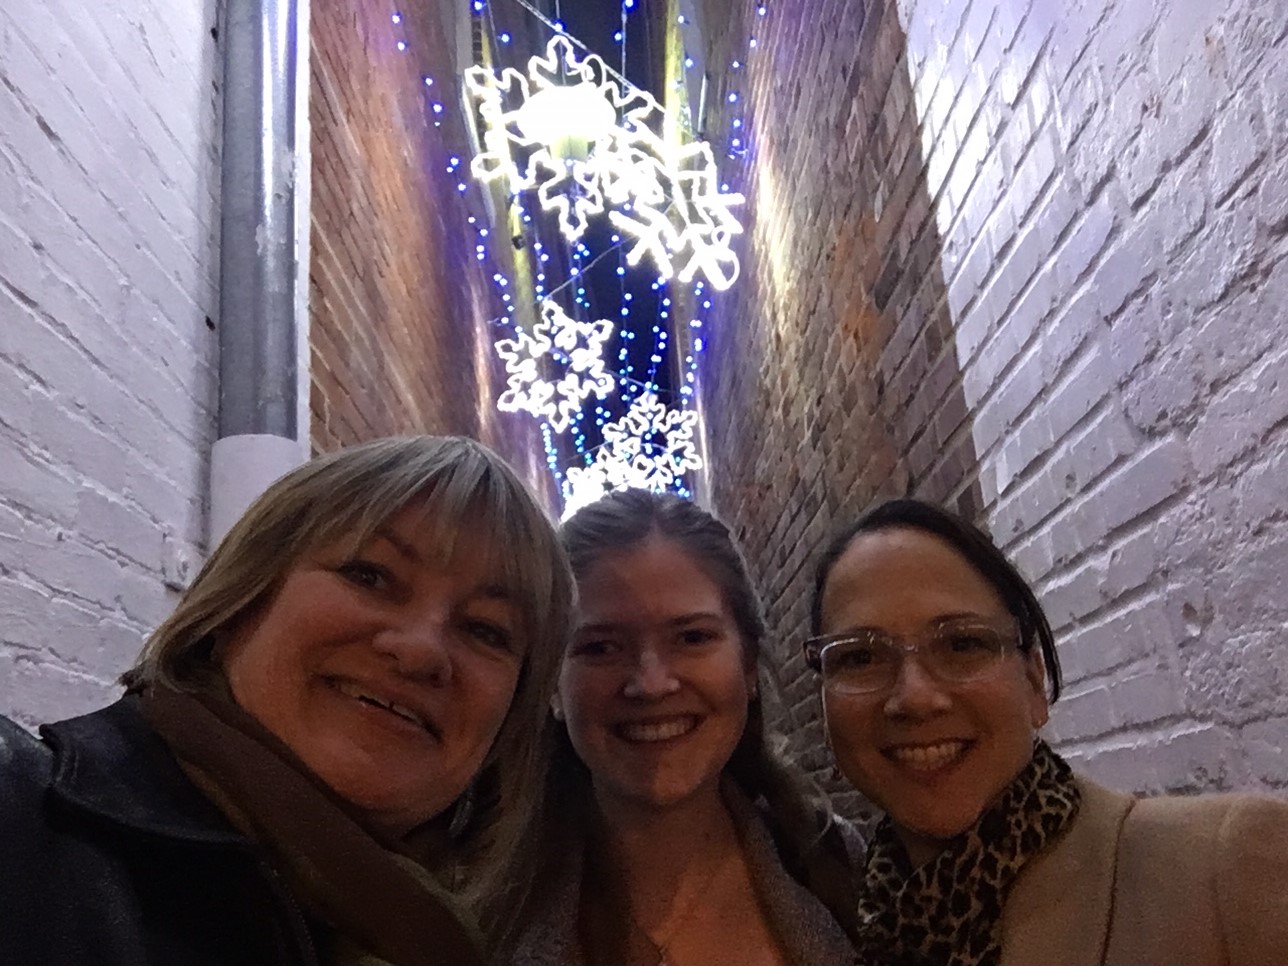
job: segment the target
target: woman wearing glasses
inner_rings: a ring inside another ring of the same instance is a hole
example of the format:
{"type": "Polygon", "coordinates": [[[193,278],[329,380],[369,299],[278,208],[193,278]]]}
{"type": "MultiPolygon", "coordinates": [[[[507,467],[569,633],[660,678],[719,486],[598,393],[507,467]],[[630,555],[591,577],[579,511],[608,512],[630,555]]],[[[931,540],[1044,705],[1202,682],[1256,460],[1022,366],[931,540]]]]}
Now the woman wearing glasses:
{"type": "Polygon", "coordinates": [[[859,908],[859,952],[867,961],[907,964],[1108,964],[1118,966],[1169,966],[1176,963],[1245,966],[1288,963],[1288,804],[1264,797],[1237,795],[1142,800],[1116,793],[1076,775],[1037,735],[1060,688],[1060,670],[1051,629],[1031,589],[984,533],[950,513],[916,500],[884,503],[838,537],[820,560],[812,604],[813,638],[806,642],[806,660],[820,673],[826,729],[839,767],[848,779],[886,813],[868,853],[859,908]]]}

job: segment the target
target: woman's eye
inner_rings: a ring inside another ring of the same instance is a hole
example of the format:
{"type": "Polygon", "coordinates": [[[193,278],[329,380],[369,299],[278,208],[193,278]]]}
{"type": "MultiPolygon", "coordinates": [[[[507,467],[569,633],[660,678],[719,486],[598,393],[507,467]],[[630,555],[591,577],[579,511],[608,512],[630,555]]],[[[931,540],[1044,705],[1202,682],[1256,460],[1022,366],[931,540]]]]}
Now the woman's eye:
{"type": "Polygon", "coordinates": [[[995,650],[995,644],[991,638],[981,632],[959,632],[950,637],[948,642],[950,651],[961,654],[988,652],[995,650]]]}
{"type": "Polygon", "coordinates": [[[387,570],[379,565],[367,561],[353,560],[340,565],[337,569],[338,573],[347,580],[359,586],[371,589],[380,589],[388,585],[391,578],[387,570]]]}
{"type": "Polygon", "coordinates": [[[706,628],[690,628],[682,631],[679,635],[680,642],[687,645],[701,645],[709,642],[717,636],[716,633],[706,628]]]}
{"type": "Polygon", "coordinates": [[[838,668],[853,669],[863,669],[869,667],[876,662],[877,658],[876,650],[870,646],[856,646],[848,648],[841,649],[834,659],[838,668]]]}
{"type": "Polygon", "coordinates": [[[467,631],[475,638],[491,648],[507,652],[513,649],[513,637],[507,629],[487,621],[469,621],[466,626],[467,631]]]}
{"type": "Polygon", "coordinates": [[[615,652],[615,646],[612,641],[604,639],[590,639],[592,640],[576,641],[571,648],[571,656],[577,657],[590,658],[607,657],[615,652]]]}

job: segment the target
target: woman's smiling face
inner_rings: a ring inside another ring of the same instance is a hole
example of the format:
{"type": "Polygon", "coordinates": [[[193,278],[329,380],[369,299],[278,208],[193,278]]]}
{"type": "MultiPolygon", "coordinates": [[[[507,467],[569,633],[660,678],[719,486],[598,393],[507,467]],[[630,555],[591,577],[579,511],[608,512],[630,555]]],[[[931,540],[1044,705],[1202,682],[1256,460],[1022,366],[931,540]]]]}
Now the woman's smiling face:
{"type": "MultiPolygon", "coordinates": [[[[839,767],[853,785],[889,814],[915,862],[924,860],[950,838],[968,829],[1030,760],[1036,731],[1048,718],[1040,653],[1010,649],[990,673],[968,682],[944,683],[928,675],[915,656],[905,655],[896,682],[885,691],[869,694],[840,694],[823,687],[823,701],[828,733],[839,767]]],[[[947,542],[927,532],[903,526],[859,533],[835,562],[823,587],[820,631],[826,635],[872,629],[905,641],[922,639],[944,620],[966,619],[1006,627],[1014,621],[991,583],[947,542]]]]}
{"type": "Polygon", "coordinates": [[[721,589],[678,543],[655,535],[630,548],[604,553],[578,582],[581,611],[579,627],[563,663],[556,706],[565,718],[573,746],[590,771],[597,798],[603,807],[667,808],[702,793],[717,793],[719,778],[746,726],[754,668],[749,669],[737,625],[721,589]]]}
{"type": "Polygon", "coordinates": [[[483,763],[510,707],[523,659],[522,622],[488,547],[461,546],[447,563],[426,538],[421,506],[414,504],[394,515],[352,555],[333,548],[308,555],[287,572],[271,599],[237,624],[221,651],[224,670],[236,702],[289,747],[327,785],[387,831],[401,835],[447,808],[465,789],[483,763]]]}

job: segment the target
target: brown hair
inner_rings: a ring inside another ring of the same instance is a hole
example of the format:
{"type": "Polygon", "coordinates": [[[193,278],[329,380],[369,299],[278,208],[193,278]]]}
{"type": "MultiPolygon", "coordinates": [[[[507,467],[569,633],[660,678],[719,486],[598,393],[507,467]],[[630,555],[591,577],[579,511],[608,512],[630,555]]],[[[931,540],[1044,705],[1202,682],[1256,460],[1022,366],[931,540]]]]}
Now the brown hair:
{"type": "MultiPolygon", "coordinates": [[[[631,549],[654,535],[675,542],[720,588],[740,633],[746,667],[757,669],[758,688],[749,701],[747,723],[724,771],[749,799],[765,806],[784,865],[794,876],[818,895],[841,921],[852,914],[848,866],[823,844],[835,845],[835,836],[828,836],[831,814],[811,801],[795,772],[770,749],[763,702],[775,678],[762,658],[766,628],[760,602],[745,561],[725,523],[698,506],[674,495],[632,489],[617,491],[578,511],[560,529],[576,578],[584,579],[605,553],[631,549]]],[[[541,835],[534,837],[545,849],[544,863],[552,868],[567,860],[567,843],[579,834],[590,808],[590,773],[573,748],[564,725],[548,717],[543,735],[552,765],[544,794],[541,835]]],[[[524,905],[507,936],[513,939],[536,912],[526,896],[524,905]]]]}

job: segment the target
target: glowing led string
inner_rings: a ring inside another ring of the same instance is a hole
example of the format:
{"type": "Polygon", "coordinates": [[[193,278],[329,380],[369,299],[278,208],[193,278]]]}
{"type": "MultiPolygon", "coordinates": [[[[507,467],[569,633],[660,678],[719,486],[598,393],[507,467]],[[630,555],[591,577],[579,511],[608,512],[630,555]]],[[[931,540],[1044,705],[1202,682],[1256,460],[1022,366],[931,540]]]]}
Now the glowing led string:
{"type": "MultiPolygon", "coordinates": [[[[572,506],[575,493],[593,493],[597,484],[611,488],[623,485],[675,488],[686,494],[682,474],[700,464],[692,438],[695,413],[686,410],[692,396],[700,359],[706,347],[704,320],[712,305],[707,286],[720,290],[718,261],[714,266],[693,265],[677,258],[674,273],[682,281],[692,282],[688,339],[676,346],[667,333],[676,308],[668,288],[659,291],[659,314],[647,377],[643,382],[634,378],[628,352],[619,353],[617,385],[625,398],[635,396],[626,414],[615,422],[608,422],[609,413],[600,402],[592,410],[583,407],[556,409],[556,425],[563,425],[561,415],[567,415],[567,426],[578,425],[591,413],[603,431],[603,443],[588,452],[584,448],[584,436],[578,436],[577,461],[584,465],[570,467],[565,475],[560,470],[559,448],[554,437],[560,430],[543,417],[541,431],[551,472],[572,506]],[[676,391],[682,409],[670,409],[658,399],[657,372],[668,351],[685,351],[680,385],[676,391]]],[[[634,265],[660,246],[683,246],[683,223],[668,230],[649,223],[649,214],[633,204],[632,194],[648,198],[650,189],[631,188],[630,179],[643,179],[639,170],[629,170],[621,175],[611,172],[598,180],[607,201],[625,196],[629,199],[614,213],[635,223],[627,226],[616,219],[612,251],[634,265]],[[643,249],[632,262],[629,257],[634,249],[643,249]]],[[[493,323],[514,328],[515,338],[503,342],[514,343],[539,339],[542,333],[523,333],[513,321],[514,303],[510,281],[499,267],[491,276],[504,312],[493,323]]],[[[741,91],[730,89],[724,101],[740,108],[730,112],[730,132],[726,145],[728,157],[739,159],[748,157],[747,130],[741,113],[741,91]]],[[[580,279],[588,269],[589,249],[576,249],[568,279],[555,290],[577,284],[575,304],[584,309],[590,306],[580,279]]],[[[538,240],[532,243],[535,256],[533,285],[538,305],[552,294],[546,272],[550,259],[538,240]]],[[[476,234],[476,256],[480,262],[489,260],[489,232],[472,214],[468,219],[476,234]]],[[[690,177],[707,177],[717,194],[735,195],[724,181],[718,184],[713,162],[708,172],[690,177]]],[[[523,227],[534,228],[530,214],[523,210],[520,193],[512,195],[523,227]]],[[[624,290],[619,316],[623,330],[630,315],[630,293],[624,290]]],[[[623,47],[623,73],[627,13],[633,6],[632,0],[623,0],[621,40],[623,47]]],[[[453,155],[446,174],[456,174],[462,162],[453,155]]],[[[430,106],[436,125],[443,108],[437,100],[430,106]]],[[[425,75],[421,81],[428,92],[434,87],[433,79],[425,75]]],[[[509,44],[509,34],[494,33],[498,43],[509,44]]],[[[567,221],[556,202],[550,204],[561,222],[567,221]]],[[[758,44],[754,35],[747,42],[748,57],[758,44]]],[[[744,59],[732,62],[731,72],[742,70],[744,59]]],[[[766,16],[767,7],[762,3],[756,6],[757,16],[766,16]]],[[[576,216],[575,200],[569,201],[569,218],[576,216]]],[[[482,0],[475,3],[476,15],[488,6],[482,0]]],[[[458,192],[464,195],[467,185],[458,181],[458,192]]],[[[398,42],[401,52],[409,49],[405,41],[398,42]]],[[[618,278],[626,273],[619,261],[618,278]]],[[[701,157],[694,170],[704,168],[701,157]]],[[[394,24],[401,23],[401,15],[395,15],[394,24]]],[[[585,48],[565,33],[569,41],[585,48]]],[[[686,67],[692,67],[691,58],[686,58],[686,67]]],[[[562,25],[556,22],[553,28],[561,31],[562,25]]],[[[544,199],[537,191],[539,204],[544,199]]]]}

